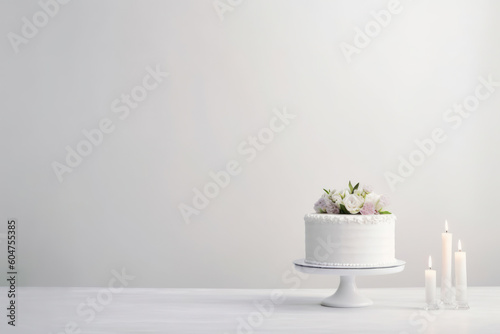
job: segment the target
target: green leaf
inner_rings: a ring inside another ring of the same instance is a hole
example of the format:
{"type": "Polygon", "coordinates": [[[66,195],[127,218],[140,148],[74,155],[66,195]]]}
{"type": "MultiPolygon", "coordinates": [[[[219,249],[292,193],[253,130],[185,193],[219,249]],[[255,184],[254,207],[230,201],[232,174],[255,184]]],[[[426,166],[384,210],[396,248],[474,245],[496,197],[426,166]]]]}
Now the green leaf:
{"type": "Polygon", "coordinates": [[[350,213],[346,208],[344,204],[340,204],[340,210],[339,210],[341,214],[350,214],[350,213]]]}
{"type": "Polygon", "coordinates": [[[329,196],[330,192],[329,191],[323,188],[323,189],[329,196]]]}
{"type": "Polygon", "coordinates": [[[380,211],[379,214],[391,214],[391,212],[387,211],[380,211]]]}
{"type": "Polygon", "coordinates": [[[353,188],[351,182],[352,181],[349,181],[349,184],[350,194],[354,193],[353,192],[353,188]]]}
{"type": "Polygon", "coordinates": [[[353,191],[357,190],[359,186],[359,183],[357,183],[353,189],[353,191]]]}

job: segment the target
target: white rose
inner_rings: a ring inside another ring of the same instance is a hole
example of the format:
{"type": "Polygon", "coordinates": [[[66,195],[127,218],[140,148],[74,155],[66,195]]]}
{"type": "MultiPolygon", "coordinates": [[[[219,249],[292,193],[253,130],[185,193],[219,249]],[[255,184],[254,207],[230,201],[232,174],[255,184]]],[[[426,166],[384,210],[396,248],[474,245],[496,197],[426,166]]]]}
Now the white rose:
{"type": "Polygon", "coordinates": [[[348,194],[343,200],[344,205],[347,210],[352,214],[355,214],[360,213],[359,212],[362,207],[364,203],[364,201],[362,197],[354,194],[348,194]]]}

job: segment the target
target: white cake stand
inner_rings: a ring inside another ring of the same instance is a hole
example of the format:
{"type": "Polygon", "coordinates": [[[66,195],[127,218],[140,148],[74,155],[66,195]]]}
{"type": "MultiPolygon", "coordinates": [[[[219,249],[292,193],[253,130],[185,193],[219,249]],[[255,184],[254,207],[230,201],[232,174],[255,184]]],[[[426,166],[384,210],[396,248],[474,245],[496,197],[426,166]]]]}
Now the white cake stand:
{"type": "Polygon", "coordinates": [[[393,264],[377,267],[339,267],[323,266],[306,263],[303,259],[294,260],[295,269],[301,272],[309,274],[334,275],[340,275],[340,281],[339,286],[334,294],[324,299],[321,304],[322,306],[347,308],[368,306],[373,304],[372,300],[359,293],[355,280],[355,276],[382,275],[397,273],[403,271],[405,266],[405,262],[397,259],[393,264]]]}

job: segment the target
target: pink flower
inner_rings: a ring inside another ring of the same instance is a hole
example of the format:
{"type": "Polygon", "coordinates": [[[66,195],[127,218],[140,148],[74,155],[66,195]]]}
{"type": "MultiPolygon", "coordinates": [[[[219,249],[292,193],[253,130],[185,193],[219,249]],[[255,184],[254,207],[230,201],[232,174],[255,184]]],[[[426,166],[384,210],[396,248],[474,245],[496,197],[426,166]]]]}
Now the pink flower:
{"type": "Polygon", "coordinates": [[[326,212],[329,214],[339,214],[340,210],[339,206],[330,200],[329,199],[326,205],[326,212]]]}
{"type": "Polygon", "coordinates": [[[365,203],[361,209],[360,211],[362,215],[371,215],[376,214],[377,210],[376,212],[375,205],[371,202],[365,202],[365,203]]]}
{"type": "Polygon", "coordinates": [[[323,196],[318,199],[318,200],[314,205],[314,210],[318,213],[325,213],[326,211],[327,199],[323,196]]]}
{"type": "Polygon", "coordinates": [[[339,214],[340,210],[339,211],[339,206],[335,203],[325,194],[315,203],[314,208],[314,210],[318,213],[339,214]]]}

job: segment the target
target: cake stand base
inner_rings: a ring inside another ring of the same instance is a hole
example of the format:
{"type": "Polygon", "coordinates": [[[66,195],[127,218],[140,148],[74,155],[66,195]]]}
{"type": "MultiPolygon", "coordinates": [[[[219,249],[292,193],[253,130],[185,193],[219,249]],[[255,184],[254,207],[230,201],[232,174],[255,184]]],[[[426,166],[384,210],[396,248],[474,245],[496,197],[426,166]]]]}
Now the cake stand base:
{"type": "Polygon", "coordinates": [[[336,275],[340,276],[340,281],[339,286],[334,294],[324,299],[321,303],[322,306],[332,307],[347,308],[363,307],[372,305],[373,303],[369,298],[363,295],[358,291],[355,280],[356,276],[375,275],[381,275],[395,273],[403,271],[405,266],[405,261],[397,260],[390,265],[377,267],[335,267],[316,265],[307,263],[302,259],[294,261],[295,269],[301,272],[309,274],[336,275]]]}
{"type": "Polygon", "coordinates": [[[365,296],[360,293],[357,288],[355,280],[355,276],[340,276],[340,281],[339,286],[336,292],[332,295],[324,299],[321,303],[322,306],[333,307],[363,307],[368,306],[373,304],[372,300],[365,296]]]}

